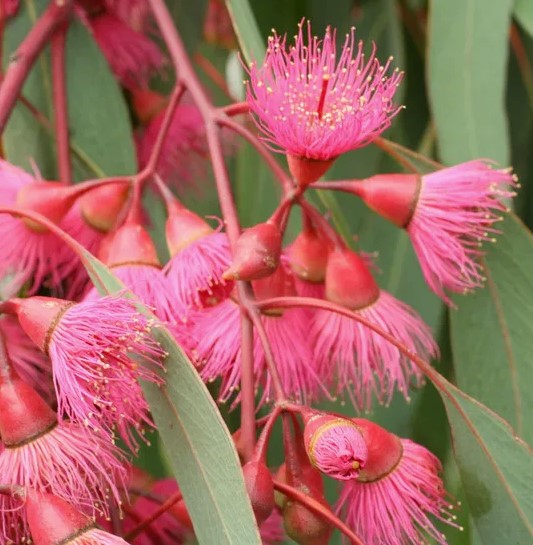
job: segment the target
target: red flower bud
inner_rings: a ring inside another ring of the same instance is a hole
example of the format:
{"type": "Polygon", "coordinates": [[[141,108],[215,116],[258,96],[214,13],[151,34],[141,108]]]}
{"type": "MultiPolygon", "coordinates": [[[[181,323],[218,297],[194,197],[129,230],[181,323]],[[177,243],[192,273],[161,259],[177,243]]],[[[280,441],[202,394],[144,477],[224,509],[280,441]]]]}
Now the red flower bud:
{"type": "Polygon", "coordinates": [[[193,529],[193,524],[184,500],[182,499],[172,506],[171,507],[168,512],[171,515],[181,524],[186,528],[192,532],[194,528],[193,529]]]}
{"type": "Polygon", "coordinates": [[[89,191],[79,199],[79,203],[82,215],[86,223],[95,229],[102,232],[109,232],[115,225],[117,218],[123,207],[127,199],[130,187],[128,184],[117,182],[118,183],[107,184],[89,191]]]}
{"type": "Polygon", "coordinates": [[[330,251],[330,245],[328,241],[316,231],[312,229],[304,229],[296,238],[290,246],[288,251],[291,268],[295,275],[303,280],[316,283],[324,281],[325,277],[328,258],[330,251]]]}
{"type": "Polygon", "coordinates": [[[397,226],[404,228],[409,224],[417,202],[420,189],[421,179],[418,175],[410,174],[388,174],[378,175],[353,183],[353,193],[357,194],[370,208],[397,226]]]}
{"type": "Polygon", "coordinates": [[[364,260],[356,253],[348,249],[341,249],[337,248],[329,256],[326,272],[326,299],[354,310],[358,310],[367,306],[376,301],[380,293],[379,287],[369,270],[364,260]]]}
{"type": "Polygon", "coordinates": [[[308,456],[312,464],[325,474],[340,480],[347,480],[356,478],[365,466],[368,455],[368,450],[362,435],[355,423],[351,420],[324,413],[309,413],[309,416],[305,418],[304,441],[308,456]]]}
{"type": "MultiPolygon", "coordinates": [[[[75,201],[77,196],[75,191],[72,191],[72,186],[66,186],[59,182],[36,182],[22,187],[17,194],[16,205],[22,209],[39,213],[54,223],[59,223],[72,206],[75,201]]],[[[38,223],[32,220],[24,218],[23,220],[27,227],[37,232],[45,232],[48,230],[38,223]]]]}
{"type": "Polygon", "coordinates": [[[243,472],[246,488],[251,501],[253,510],[259,526],[270,516],[274,507],[274,490],[272,477],[270,472],[266,465],[260,461],[250,461],[243,466],[243,472]]]}
{"type": "Polygon", "coordinates": [[[293,177],[297,182],[299,186],[304,187],[316,181],[326,173],[333,163],[334,159],[325,161],[308,159],[304,157],[299,157],[291,155],[287,155],[287,160],[289,169],[293,177]]]}
{"type": "Polygon", "coordinates": [[[213,232],[213,230],[208,223],[196,214],[175,202],[167,203],[169,214],[166,223],[166,239],[169,250],[172,257],[195,241],[213,232]]]}
{"type": "Polygon", "coordinates": [[[137,117],[142,124],[147,124],[158,114],[165,109],[168,103],[168,98],[159,93],[146,89],[137,89],[132,91],[131,96],[131,105],[137,117]]]}
{"type": "Polygon", "coordinates": [[[134,264],[139,265],[148,265],[156,267],[160,267],[160,263],[157,254],[155,246],[147,231],[138,223],[134,221],[128,221],[114,233],[113,237],[107,249],[106,264],[111,267],[134,264]]]}
{"type": "Polygon", "coordinates": [[[14,447],[40,435],[56,425],[57,421],[56,415],[34,389],[21,380],[14,372],[4,372],[0,377],[0,439],[7,447],[14,447]]]}
{"type": "MultiPolygon", "coordinates": [[[[288,500],[283,509],[283,519],[286,532],[288,536],[300,545],[328,545],[333,529],[329,523],[323,518],[311,511],[306,507],[296,501],[288,500]]],[[[317,497],[311,496],[329,510],[330,508],[326,501],[323,497],[317,497]]]]}
{"type": "Polygon", "coordinates": [[[226,280],[257,280],[270,275],[278,268],[281,250],[281,234],[278,227],[273,222],[267,221],[268,222],[258,224],[244,231],[237,241],[234,253],[233,261],[229,269],[224,273],[223,278],[226,280]]]}
{"type": "Polygon", "coordinates": [[[26,495],[25,508],[28,523],[34,545],[57,545],[68,543],[77,535],[85,530],[89,531],[95,525],[89,518],[63,500],[51,494],[36,492],[32,490],[28,490],[26,495]]]}

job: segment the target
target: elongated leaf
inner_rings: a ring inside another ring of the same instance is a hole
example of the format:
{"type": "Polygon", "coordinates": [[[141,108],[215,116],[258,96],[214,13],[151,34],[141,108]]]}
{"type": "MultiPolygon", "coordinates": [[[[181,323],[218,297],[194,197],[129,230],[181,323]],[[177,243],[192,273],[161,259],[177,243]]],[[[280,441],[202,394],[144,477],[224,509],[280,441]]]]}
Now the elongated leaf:
{"type": "Polygon", "coordinates": [[[485,261],[486,287],[477,291],[467,297],[457,298],[458,310],[450,312],[453,355],[458,384],[463,390],[490,407],[513,425],[518,434],[533,445],[533,430],[529,423],[529,413],[533,403],[533,367],[531,363],[531,340],[533,336],[533,275],[533,235],[514,215],[508,215],[500,226],[503,232],[496,244],[489,246],[485,261]]]}
{"type": "Polygon", "coordinates": [[[255,60],[262,61],[266,47],[260,33],[253,13],[250,7],[248,0],[226,0],[226,5],[231,16],[236,34],[245,59],[249,63],[255,60]]]}
{"type": "Polygon", "coordinates": [[[435,119],[441,155],[445,163],[456,163],[478,157],[489,157],[506,166],[509,160],[509,148],[506,119],[503,106],[507,55],[508,51],[508,31],[513,0],[434,0],[431,4],[429,27],[429,67],[428,78],[430,99],[435,119]]]}
{"type": "Polygon", "coordinates": [[[73,21],[67,34],[66,66],[70,132],[72,140],[84,152],[85,162],[77,161],[77,177],[82,179],[94,176],[94,171],[106,176],[132,174],[136,171],[136,162],[130,118],[122,92],[104,57],[84,26],[78,21],[73,21]]]}
{"type": "Polygon", "coordinates": [[[464,486],[471,513],[482,541],[485,545],[494,544],[513,543],[526,545],[533,542],[533,481],[527,476],[533,473],[533,451],[522,440],[515,436],[509,425],[488,409],[447,382],[447,392],[441,393],[450,422],[454,452],[464,486]]]}
{"type": "Polygon", "coordinates": [[[523,28],[533,37],[533,3],[529,0],[515,0],[514,11],[514,15],[523,28]]]}
{"type": "MultiPolygon", "coordinates": [[[[261,543],[249,499],[246,493],[238,459],[234,444],[215,404],[193,366],[165,328],[158,328],[153,335],[168,354],[165,362],[164,385],[160,387],[153,384],[143,384],[143,388],[176,478],[182,492],[194,525],[196,535],[201,545],[257,545],[261,543]]],[[[124,287],[100,261],[85,251],[85,258],[89,265],[87,269],[97,287],[105,293],[120,291],[124,287]]]]}

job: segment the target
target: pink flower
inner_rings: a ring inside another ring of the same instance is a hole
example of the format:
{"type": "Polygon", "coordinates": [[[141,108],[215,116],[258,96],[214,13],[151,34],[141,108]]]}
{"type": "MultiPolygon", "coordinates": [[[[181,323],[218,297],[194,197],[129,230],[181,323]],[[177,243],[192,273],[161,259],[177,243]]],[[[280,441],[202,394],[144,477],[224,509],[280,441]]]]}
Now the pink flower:
{"type": "Polygon", "coordinates": [[[434,527],[433,518],[454,526],[453,517],[450,513],[451,507],[446,499],[446,494],[440,475],[441,465],[438,459],[424,447],[409,440],[396,437],[371,422],[356,418],[356,422],[361,428],[369,449],[369,456],[366,467],[356,479],[345,481],[337,506],[337,511],[366,545],[411,545],[415,543],[425,543],[429,537],[441,545],[446,545],[446,537],[434,527]]]}
{"type": "Polygon", "coordinates": [[[132,87],[147,86],[149,78],[163,67],[164,57],[158,46],[143,34],[132,29],[120,19],[109,13],[105,12],[85,19],[88,23],[95,40],[108,61],[113,72],[125,87],[132,87]]]}
{"type": "MultiPolygon", "coordinates": [[[[333,312],[319,311],[314,314],[311,336],[314,340],[314,353],[321,377],[334,377],[339,395],[347,389],[354,405],[360,409],[370,409],[373,396],[381,403],[389,404],[396,388],[407,398],[411,379],[418,383],[422,381],[422,375],[418,368],[394,346],[363,324],[333,312]]],[[[410,307],[378,287],[362,257],[348,250],[333,252],[329,259],[326,280],[326,297],[332,301],[345,306],[390,334],[413,352],[425,358],[436,356],[438,349],[432,337],[430,330],[410,307]]]]}
{"type": "MultiPolygon", "coordinates": [[[[37,393],[14,374],[2,374],[0,385],[0,435],[5,448],[0,454],[0,481],[6,485],[18,485],[52,493],[94,515],[98,513],[109,515],[109,499],[119,505],[120,499],[118,489],[126,475],[123,454],[110,442],[108,437],[94,435],[86,427],[70,422],[58,423],[57,416],[37,393]]],[[[18,539],[24,531],[24,525],[19,523],[21,512],[17,510],[14,498],[0,495],[0,509],[4,535],[15,533],[18,539]]]]}
{"type": "MultiPolygon", "coordinates": [[[[203,119],[197,107],[191,103],[186,101],[179,104],[176,109],[162,148],[156,171],[166,182],[179,189],[187,187],[197,187],[199,179],[205,177],[205,165],[208,152],[203,119]]],[[[166,109],[162,109],[150,121],[138,134],[136,139],[138,160],[141,169],[145,167],[149,160],[161,128],[165,115],[166,109]]]]}
{"type": "Polygon", "coordinates": [[[282,38],[275,34],[270,38],[265,59],[261,68],[253,62],[249,69],[250,82],[248,86],[247,99],[258,126],[266,134],[265,139],[274,150],[280,150],[294,157],[323,161],[329,161],[341,154],[369,143],[390,126],[391,118],[397,114],[400,108],[392,103],[393,96],[402,78],[402,73],[396,70],[392,75],[387,75],[391,59],[382,67],[376,58],[374,48],[369,58],[365,58],[362,42],[356,43],[354,28],[346,37],[340,56],[337,55],[336,33],[328,28],[323,41],[312,35],[310,23],[307,24],[307,37],[301,21],[294,46],[286,46],[286,36],[282,38]]]}
{"type": "Polygon", "coordinates": [[[146,0],[105,0],[106,9],[111,12],[133,29],[139,32],[145,31],[151,22],[152,16],[151,10],[146,0]]]}
{"type": "Polygon", "coordinates": [[[74,421],[83,423],[96,431],[111,432],[116,428],[131,449],[136,450],[138,446],[132,428],[142,436],[142,425],[151,423],[148,415],[148,406],[137,379],[156,382],[160,380],[154,372],[132,358],[132,354],[136,354],[153,364],[160,365],[159,360],[165,353],[150,339],[150,331],[155,324],[137,312],[132,301],[116,296],[108,296],[97,300],[77,304],[52,298],[36,297],[20,301],[18,311],[19,321],[26,332],[32,339],[51,359],[59,413],[74,421]]]}

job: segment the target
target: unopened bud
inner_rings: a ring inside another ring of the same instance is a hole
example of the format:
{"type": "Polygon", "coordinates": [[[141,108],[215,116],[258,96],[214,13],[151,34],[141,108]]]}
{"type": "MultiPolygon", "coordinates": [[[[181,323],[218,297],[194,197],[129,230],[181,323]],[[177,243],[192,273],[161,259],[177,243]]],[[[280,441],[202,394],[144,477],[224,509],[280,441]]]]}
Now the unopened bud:
{"type": "Polygon", "coordinates": [[[127,222],[114,233],[107,249],[107,257],[106,262],[109,267],[116,267],[122,265],[137,264],[148,265],[159,267],[160,265],[155,246],[148,232],[138,222],[127,222]]]}
{"type": "Polygon", "coordinates": [[[274,493],[273,480],[270,472],[266,465],[260,461],[250,461],[243,466],[243,474],[246,487],[258,525],[261,525],[271,514],[274,507],[274,493]]]}
{"type": "MultiPolygon", "coordinates": [[[[288,500],[283,509],[283,520],[285,529],[288,536],[300,545],[328,545],[333,529],[327,521],[297,501],[288,500]]],[[[329,510],[330,508],[326,501],[323,497],[316,498],[311,496],[329,510]]]]}
{"type": "Polygon", "coordinates": [[[356,253],[346,248],[334,250],[329,257],[326,272],[326,299],[354,310],[358,310],[374,303],[379,296],[380,292],[379,288],[363,258],[356,253]]]}
{"type": "Polygon", "coordinates": [[[366,463],[364,467],[360,472],[357,478],[358,482],[370,482],[375,481],[387,475],[397,466],[401,459],[403,452],[403,446],[400,438],[384,429],[380,426],[368,420],[356,417],[353,421],[361,433],[368,450],[368,454],[366,463]]]}
{"type": "Polygon", "coordinates": [[[420,190],[421,179],[418,175],[410,174],[386,174],[384,175],[377,175],[370,178],[355,182],[353,186],[353,192],[359,196],[365,203],[370,208],[397,226],[402,228],[408,225],[414,211],[420,190]]]}
{"type": "Polygon", "coordinates": [[[233,262],[230,267],[223,275],[224,280],[257,280],[271,275],[277,268],[279,264],[281,249],[281,234],[278,227],[272,222],[268,221],[267,222],[258,224],[244,231],[237,241],[235,249],[233,262]]]}
{"type": "Polygon", "coordinates": [[[336,479],[345,480],[356,478],[364,467],[368,456],[368,450],[362,435],[354,421],[332,415],[320,413],[316,413],[306,419],[304,431],[304,441],[308,456],[312,464],[324,473],[336,479]]]}
{"type": "Polygon", "coordinates": [[[96,230],[107,233],[116,225],[117,218],[127,199],[130,187],[127,183],[118,183],[107,184],[89,191],[79,199],[79,203],[84,221],[96,230]]]}
{"type": "Polygon", "coordinates": [[[288,250],[290,265],[294,274],[303,280],[316,283],[324,281],[329,253],[330,249],[328,241],[316,231],[307,229],[302,231],[296,238],[290,246],[288,250]]]}
{"type": "Polygon", "coordinates": [[[166,223],[166,239],[170,254],[172,257],[195,241],[207,235],[211,234],[213,230],[208,223],[196,214],[184,207],[173,205],[169,205],[169,214],[166,223]]]}
{"type": "Polygon", "coordinates": [[[291,155],[287,155],[287,161],[290,172],[300,187],[304,187],[316,181],[324,175],[334,162],[334,159],[325,161],[308,159],[304,157],[299,157],[291,155]]]}
{"type": "Polygon", "coordinates": [[[131,101],[132,107],[137,117],[142,124],[147,124],[158,114],[166,108],[168,101],[167,97],[159,93],[146,89],[138,89],[131,92],[131,101]]]}
{"type": "MultiPolygon", "coordinates": [[[[280,297],[295,296],[297,295],[294,278],[283,266],[279,266],[271,275],[266,278],[256,280],[252,282],[253,290],[257,300],[280,297]]],[[[278,316],[282,315],[285,309],[280,309],[273,308],[262,310],[263,314],[274,316],[278,316]]]]}

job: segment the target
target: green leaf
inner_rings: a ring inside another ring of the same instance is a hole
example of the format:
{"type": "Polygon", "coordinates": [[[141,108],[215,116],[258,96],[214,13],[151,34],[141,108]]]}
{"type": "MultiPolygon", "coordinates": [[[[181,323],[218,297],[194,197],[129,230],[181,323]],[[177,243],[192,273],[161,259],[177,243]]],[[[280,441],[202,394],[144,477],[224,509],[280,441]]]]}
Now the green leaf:
{"type": "Polygon", "coordinates": [[[530,410],[533,405],[533,367],[531,363],[531,340],[533,336],[533,308],[529,303],[533,298],[533,235],[514,215],[509,214],[499,226],[503,231],[496,244],[490,245],[484,261],[486,281],[486,286],[465,297],[455,299],[460,308],[450,311],[452,345],[457,381],[461,389],[487,405],[510,423],[521,437],[533,445],[533,429],[529,423],[530,410]]]}
{"type": "Polygon", "coordinates": [[[86,164],[77,161],[77,179],[86,179],[93,176],[95,170],[102,176],[125,175],[136,173],[136,162],[130,118],[122,92],[103,55],[85,27],[78,21],[73,21],[68,31],[66,53],[66,66],[69,115],[69,127],[72,140],[84,153],[86,164]],[[93,165],[92,171],[85,165],[93,165]]]}
{"type": "Polygon", "coordinates": [[[519,23],[532,37],[533,35],[533,2],[530,0],[515,0],[514,11],[514,15],[519,23]]]}
{"type": "Polygon", "coordinates": [[[446,382],[445,391],[440,390],[450,422],[454,452],[471,513],[482,541],[485,545],[494,544],[516,544],[525,545],[533,542],[533,482],[529,477],[533,472],[533,451],[520,438],[516,437],[508,424],[491,411],[450,384],[446,382]]]}
{"type": "Polygon", "coordinates": [[[440,1],[436,0],[431,3],[429,23],[429,59],[428,70],[429,94],[435,120],[441,155],[445,163],[457,163],[479,157],[491,158],[506,166],[509,160],[509,148],[507,122],[504,110],[504,93],[508,47],[508,33],[513,0],[454,0],[440,1]]]}
{"type": "Polygon", "coordinates": [[[249,4],[248,0],[226,0],[226,4],[245,59],[249,63],[255,60],[262,61],[266,50],[265,43],[261,36],[256,20],[249,4]]]}
{"type": "MultiPolygon", "coordinates": [[[[144,382],[143,388],[155,422],[193,522],[196,536],[201,545],[260,545],[261,541],[246,491],[235,447],[217,407],[193,366],[165,328],[161,327],[153,330],[154,337],[168,354],[165,363],[165,372],[160,371],[165,382],[163,387],[144,382]]],[[[104,293],[116,292],[124,289],[119,280],[99,261],[87,252],[83,251],[87,269],[96,287],[104,293]]],[[[151,316],[150,312],[140,307],[141,312],[151,316]]]]}

